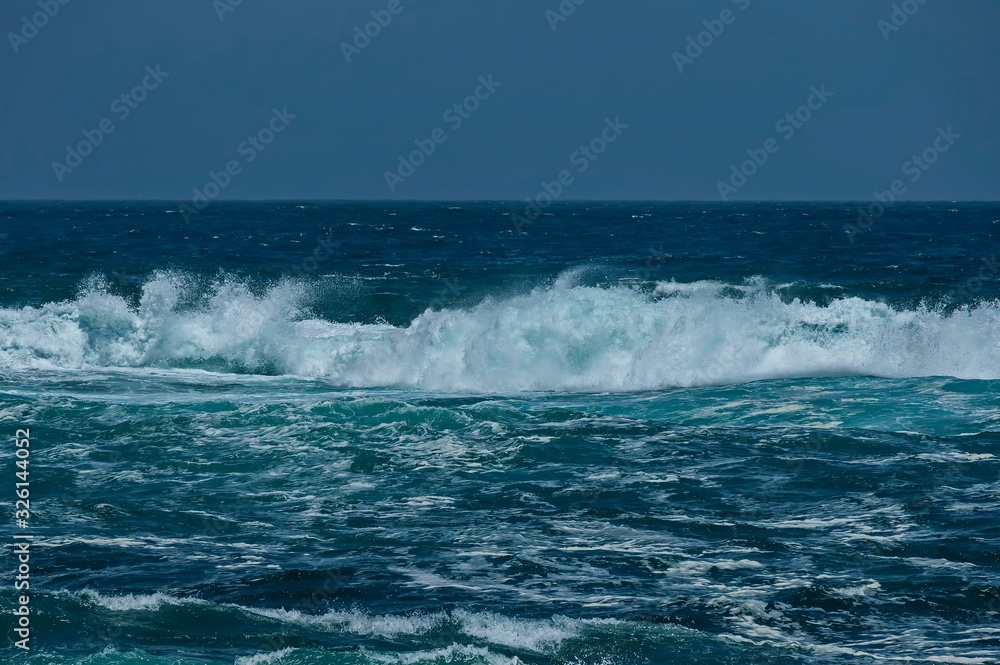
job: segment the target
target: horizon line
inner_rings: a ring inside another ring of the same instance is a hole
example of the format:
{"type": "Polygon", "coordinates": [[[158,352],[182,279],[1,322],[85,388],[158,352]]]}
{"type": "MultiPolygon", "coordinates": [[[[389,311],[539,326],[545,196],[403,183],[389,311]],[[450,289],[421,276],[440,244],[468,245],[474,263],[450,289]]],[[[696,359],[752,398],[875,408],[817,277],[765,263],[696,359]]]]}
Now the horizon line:
{"type": "MultiPolygon", "coordinates": [[[[508,203],[525,204],[525,199],[490,198],[458,199],[450,198],[420,199],[316,198],[248,198],[244,199],[215,199],[209,204],[260,203],[366,203],[391,204],[420,203],[508,203]]],[[[548,205],[578,203],[690,203],[729,206],[745,204],[792,203],[833,203],[842,204],[871,203],[873,199],[844,198],[840,199],[751,199],[728,201],[713,199],[650,199],[642,198],[630,199],[608,198],[594,199],[580,198],[555,200],[548,205]]],[[[0,199],[0,203],[156,203],[189,204],[190,199],[159,198],[38,198],[0,199]]],[[[1000,199],[906,199],[895,201],[889,205],[931,203],[1000,203],[1000,199]]]]}

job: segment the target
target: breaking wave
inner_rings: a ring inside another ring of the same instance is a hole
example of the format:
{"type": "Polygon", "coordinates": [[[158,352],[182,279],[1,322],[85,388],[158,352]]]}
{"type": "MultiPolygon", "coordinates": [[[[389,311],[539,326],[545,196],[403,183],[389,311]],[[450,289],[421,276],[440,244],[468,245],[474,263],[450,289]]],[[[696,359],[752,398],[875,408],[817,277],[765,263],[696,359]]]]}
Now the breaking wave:
{"type": "Polygon", "coordinates": [[[405,327],[322,320],[311,315],[306,307],[308,286],[284,282],[260,291],[232,278],[198,290],[185,275],[157,273],[145,283],[137,303],[112,293],[100,280],[90,280],[73,300],[32,307],[0,309],[0,367],[6,370],[153,367],[316,378],[344,387],[396,387],[459,392],[582,391],[633,391],[799,377],[864,375],[890,377],[949,376],[973,379],[1000,379],[1000,303],[993,301],[949,312],[927,307],[904,309],[855,297],[843,297],[824,304],[782,299],[776,290],[757,285],[726,288],[716,283],[662,284],[650,294],[633,288],[580,286],[568,278],[514,297],[486,300],[468,309],[426,310],[405,327]]]}

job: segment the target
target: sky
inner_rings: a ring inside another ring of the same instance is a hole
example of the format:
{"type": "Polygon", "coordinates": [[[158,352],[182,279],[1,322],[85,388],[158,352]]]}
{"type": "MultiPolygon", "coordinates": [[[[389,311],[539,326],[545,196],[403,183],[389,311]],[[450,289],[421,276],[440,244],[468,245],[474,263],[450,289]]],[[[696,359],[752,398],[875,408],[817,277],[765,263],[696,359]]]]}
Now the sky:
{"type": "Polygon", "coordinates": [[[998,200],[1000,184],[1000,3],[995,0],[493,0],[285,0],[279,3],[260,0],[7,0],[0,11],[0,199],[494,199],[523,200],[547,190],[564,199],[716,200],[868,200],[881,191],[908,200],[998,200]]]}

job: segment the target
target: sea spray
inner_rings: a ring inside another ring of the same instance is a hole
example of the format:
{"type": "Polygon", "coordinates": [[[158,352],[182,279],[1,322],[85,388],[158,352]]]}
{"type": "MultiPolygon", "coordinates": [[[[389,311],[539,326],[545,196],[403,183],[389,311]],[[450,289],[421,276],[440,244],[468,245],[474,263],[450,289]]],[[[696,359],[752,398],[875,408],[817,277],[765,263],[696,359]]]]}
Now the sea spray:
{"type": "Polygon", "coordinates": [[[1000,348],[994,338],[1000,319],[1000,305],[993,301],[949,312],[928,307],[903,309],[855,297],[836,298],[823,305],[787,298],[757,279],[738,286],[714,282],[662,283],[650,294],[632,288],[579,286],[570,277],[518,296],[486,300],[468,309],[425,310],[407,326],[330,321],[314,317],[304,305],[309,291],[302,283],[282,282],[256,289],[229,277],[199,288],[185,275],[156,273],[144,284],[138,304],[111,293],[99,279],[86,283],[76,300],[0,311],[0,364],[6,369],[104,367],[150,367],[319,378],[341,387],[403,387],[462,392],[584,391],[634,391],[794,377],[841,376],[1000,378],[1000,348]]]}

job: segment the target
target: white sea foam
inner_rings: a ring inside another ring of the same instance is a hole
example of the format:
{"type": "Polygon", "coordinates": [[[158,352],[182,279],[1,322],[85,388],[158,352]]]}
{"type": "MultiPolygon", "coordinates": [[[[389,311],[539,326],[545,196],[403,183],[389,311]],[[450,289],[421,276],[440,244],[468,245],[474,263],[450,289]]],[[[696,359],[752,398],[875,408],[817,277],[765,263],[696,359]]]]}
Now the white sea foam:
{"type": "Polygon", "coordinates": [[[709,280],[700,280],[693,282],[678,282],[674,281],[664,282],[659,282],[655,288],[654,293],[658,295],[680,295],[684,296],[703,295],[714,295],[726,287],[726,283],[709,280]]]}
{"type": "Polygon", "coordinates": [[[182,598],[163,593],[145,594],[123,594],[117,595],[103,594],[90,590],[82,590],[78,595],[91,603],[112,611],[128,612],[143,611],[156,611],[165,605],[171,606],[190,605],[211,605],[209,601],[193,598],[182,598]]]}
{"type": "Polygon", "coordinates": [[[562,641],[575,636],[578,632],[577,622],[561,617],[556,617],[550,621],[518,619],[490,613],[473,613],[459,610],[454,613],[454,617],[460,621],[463,633],[486,641],[493,644],[514,648],[542,652],[549,648],[559,645],[562,641]]]}
{"type": "Polygon", "coordinates": [[[280,659],[292,652],[293,648],[286,648],[275,652],[237,657],[235,661],[234,665],[267,665],[280,659]]]}
{"type": "Polygon", "coordinates": [[[194,605],[239,611],[284,623],[331,631],[338,631],[371,637],[392,638],[420,635],[454,626],[460,634],[494,645],[544,653],[557,648],[563,641],[577,636],[588,622],[557,616],[547,619],[529,619],[515,618],[493,613],[464,611],[378,615],[358,610],[332,611],[317,614],[291,609],[258,608],[232,604],[216,604],[198,598],[184,598],[162,593],[148,594],[107,594],[86,590],[72,594],[105,609],[118,612],[144,612],[157,611],[166,606],[194,605]]]}
{"type": "Polygon", "coordinates": [[[869,583],[852,587],[848,587],[832,590],[836,594],[849,597],[864,597],[877,595],[881,586],[880,582],[874,581],[869,582],[869,583]]]}
{"type": "Polygon", "coordinates": [[[699,576],[713,569],[730,571],[744,569],[756,569],[765,567],[759,562],[747,559],[740,560],[707,560],[703,561],[699,560],[691,560],[680,562],[670,568],[668,572],[679,575],[686,575],[699,576]]]}
{"type": "Polygon", "coordinates": [[[1000,379],[1000,303],[992,302],[948,314],[927,309],[904,310],[854,297],[837,299],[824,306],[799,301],[785,302],[772,290],[747,287],[747,296],[731,297],[710,284],[664,287],[661,291],[685,291],[687,297],[659,297],[628,289],[578,286],[570,278],[520,296],[486,301],[471,309],[428,310],[403,327],[310,319],[300,306],[305,294],[302,285],[280,284],[260,294],[235,281],[221,281],[195,303],[184,302],[193,290],[182,275],[158,274],[147,283],[136,307],[93,282],[75,300],[18,309],[0,309],[0,370],[100,368],[197,368],[245,374],[280,374],[324,379],[341,387],[403,387],[442,391],[511,392],[542,390],[591,391],[629,391],[795,377],[865,375],[890,377],[945,376],[978,379],[1000,379]]]}
{"type": "Polygon", "coordinates": [[[445,648],[405,653],[378,653],[367,651],[362,651],[370,661],[392,665],[416,665],[420,663],[461,663],[465,662],[474,663],[483,663],[487,665],[523,665],[522,661],[516,656],[507,656],[493,652],[485,648],[460,645],[451,645],[445,648]]]}
{"type": "Polygon", "coordinates": [[[449,619],[445,613],[397,615],[373,615],[358,611],[333,611],[323,614],[311,614],[294,610],[240,607],[243,611],[287,623],[331,630],[336,629],[355,634],[390,638],[405,635],[416,635],[425,633],[439,627],[449,619]]]}

